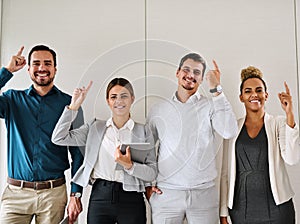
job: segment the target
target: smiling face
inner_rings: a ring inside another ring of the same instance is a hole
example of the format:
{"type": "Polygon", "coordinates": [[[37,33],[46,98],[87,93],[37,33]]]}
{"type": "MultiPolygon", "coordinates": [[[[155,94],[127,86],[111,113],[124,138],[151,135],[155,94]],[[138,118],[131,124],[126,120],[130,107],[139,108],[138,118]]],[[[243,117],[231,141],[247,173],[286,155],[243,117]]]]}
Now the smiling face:
{"type": "Polygon", "coordinates": [[[54,60],[52,54],[48,51],[34,51],[31,56],[31,57],[28,70],[31,78],[34,83],[34,85],[39,86],[51,86],[53,85],[53,81],[56,73],[56,68],[54,64],[54,60]]]}
{"type": "Polygon", "coordinates": [[[202,77],[203,71],[203,65],[199,62],[195,61],[192,59],[187,59],[182,65],[180,69],[177,70],[176,76],[178,79],[178,84],[179,88],[182,88],[188,91],[195,92],[196,92],[203,79],[202,77]]]}
{"type": "Polygon", "coordinates": [[[124,87],[119,85],[114,85],[116,86],[112,87],[108,93],[108,95],[107,102],[112,112],[114,118],[116,116],[129,117],[130,113],[130,109],[132,104],[134,100],[134,96],[132,96],[128,89],[124,87]]]}
{"type": "Polygon", "coordinates": [[[249,78],[244,82],[241,95],[240,96],[240,101],[244,103],[247,112],[248,111],[257,112],[261,110],[264,110],[265,101],[266,101],[268,97],[268,93],[265,91],[265,87],[262,81],[258,78],[249,78]]]}

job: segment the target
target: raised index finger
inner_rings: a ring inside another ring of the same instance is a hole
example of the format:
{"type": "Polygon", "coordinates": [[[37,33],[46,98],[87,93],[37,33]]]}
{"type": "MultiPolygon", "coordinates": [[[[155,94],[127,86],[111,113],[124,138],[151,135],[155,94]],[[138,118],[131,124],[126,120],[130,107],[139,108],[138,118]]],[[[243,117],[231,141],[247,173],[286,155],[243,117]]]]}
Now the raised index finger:
{"type": "Polygon", "coordinates": [[[93,81],[90,81],[86,89],[86,91],[89,91],[90,87],[91,88],[93,81]]]}
{"type": "Polygon", "coordinates": [[[22,56],[22,53],[24,49],[24,46],[22,46],[17,53],[17,56],[22,56]]]}
{"type": "Polygon", "coordinates": [[[213,60],[214,67],[214,71],[215,70],[219,72],[219,68],[215,60],[213,60]]]}
{"type": "Polygon", "coordinates": [[[287,94],[290,95],[290,90],[286,82],[284,82],[284,84],[286,91],[287,94]]]}

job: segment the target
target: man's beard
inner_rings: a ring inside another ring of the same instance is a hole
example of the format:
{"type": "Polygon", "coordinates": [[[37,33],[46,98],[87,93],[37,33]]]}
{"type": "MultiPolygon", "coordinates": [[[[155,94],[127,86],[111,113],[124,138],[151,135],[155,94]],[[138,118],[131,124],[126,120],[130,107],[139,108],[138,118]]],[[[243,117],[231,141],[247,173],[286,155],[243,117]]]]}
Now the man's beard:
{"type": "Polygon", "coordinates": [[[54,78],[55,77],[51,78],[50,78],[46,80],[39,80],[35,78],[31,78],[34,83],[39,86],[48,86],[53,82],[54,78]]]}
{"type": "Polygon", "coordinates": [[[182,85],[182,87],[186,90],[193,90],[194,88],[195,87],[187,86],[182,85]]]}
{"type": "Polygon", "coordinates": [[[183,78],[183,80],[187,83],[184,84],[183,82],[182,86],[184,89],[190,91],[190,90],[194,90],[195,86],[195,84],[198,82],[194,79],[190,81],[186,80],[186,78],[183,78]]]}

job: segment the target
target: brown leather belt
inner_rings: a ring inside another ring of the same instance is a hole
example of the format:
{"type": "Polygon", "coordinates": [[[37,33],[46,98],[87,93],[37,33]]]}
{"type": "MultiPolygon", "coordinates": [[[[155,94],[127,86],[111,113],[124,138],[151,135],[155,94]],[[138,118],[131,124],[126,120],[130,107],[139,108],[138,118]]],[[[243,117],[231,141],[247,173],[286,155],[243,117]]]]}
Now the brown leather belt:
{"type": "Polygon", "coordinates": [[[61,178],[54,180],[42,181],[32,182],[20,180],[15,179],[7,177],[7,183],[11,185],[20,187],[25,188],[30,188],[36,190],[40,190],[53,188],[58,187],[64,184],[65,182],[65,178],[61,178]]]}

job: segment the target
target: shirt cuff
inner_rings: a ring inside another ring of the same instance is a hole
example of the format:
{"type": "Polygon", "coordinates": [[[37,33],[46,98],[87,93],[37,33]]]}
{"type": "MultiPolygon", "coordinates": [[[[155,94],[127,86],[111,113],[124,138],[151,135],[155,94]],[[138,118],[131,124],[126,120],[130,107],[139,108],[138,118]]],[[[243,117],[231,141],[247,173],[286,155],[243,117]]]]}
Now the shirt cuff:
{"type": "Polygon", "coordinates": [[[149,187],[156,186],[156,182],[154,181],[152,182],[145,182],[145,187],[149,187]]]}
{"type": "Polygon", "coordinates": [[[133,164],[131,168],[129,169],[124,168],[124,169],[129,175],[133,175],[134,170],[136,166],[136,165],[133,161],[133,164]]]}
{"type": "Polygon", "coordinates": [[[71,184],[71,193],[74,192],[78,192],[82,193],[83,187],[73,182],[71,184]]]}
{"type": "Polygon", "coordinates": [[[220,93],[219,95],[215,96],[212,97],[213,101],[220,100],[220,99],[225,97],[225,96],[224,92],[220,93]]]}

